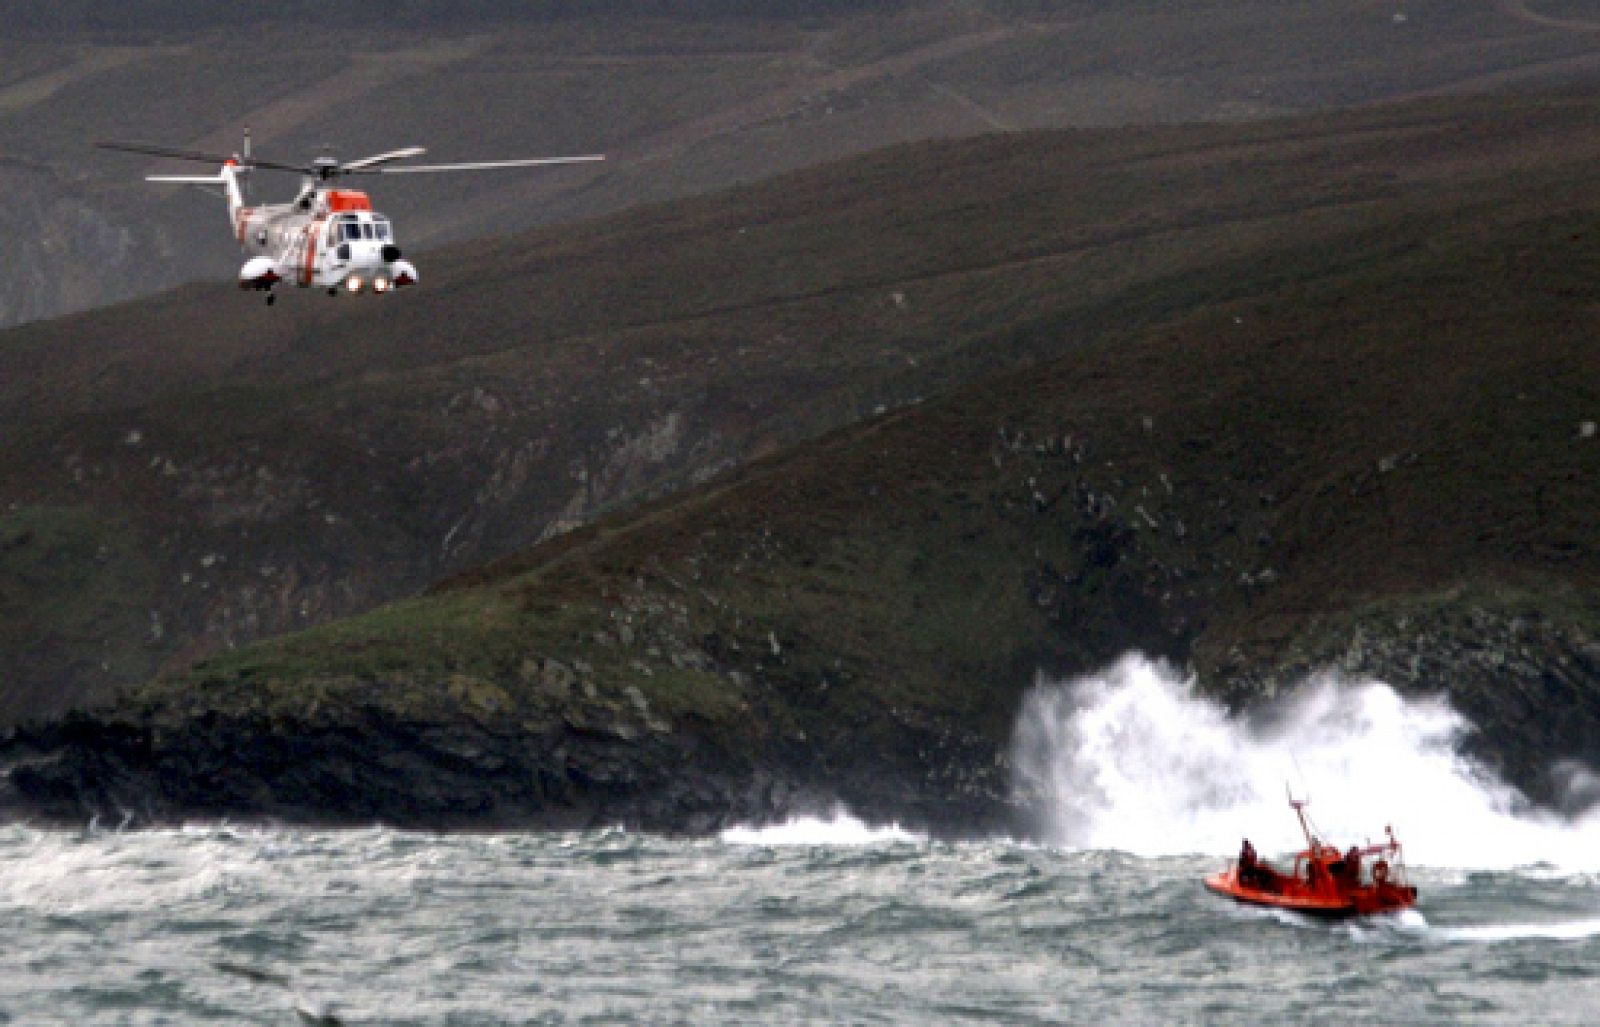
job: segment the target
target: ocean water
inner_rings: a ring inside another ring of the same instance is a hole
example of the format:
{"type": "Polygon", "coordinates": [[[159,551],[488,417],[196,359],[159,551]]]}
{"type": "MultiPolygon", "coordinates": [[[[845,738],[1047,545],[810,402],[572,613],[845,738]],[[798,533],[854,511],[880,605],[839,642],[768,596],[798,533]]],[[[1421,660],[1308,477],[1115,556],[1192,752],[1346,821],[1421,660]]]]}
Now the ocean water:
{"type": "Polygon", "coordinates": [[[1463,726],[1445,706],[1405,703],[1375,683],[1334,683],[1272,724],[1239,724],[1189,695],[1184,681],[1136,660],[1091,680],[1041,684],[1018,726],[1019,787],[1048,797],[1038,839],[946,843],[839,815],[690,841],[623,832],[461,835],[208,826],[159,831],[0,829],[0,1018],[15,1023],[1092,1023],[1591,1023],[1600,1018],[1600,858],[1591,821],[1528,814],[1511,792],[1453,753],[1463,726]],[[1222,866],[1247,830],[1265,855],[1293,849],[1298,829],[1277,788],[1241,783],[1268,775],[1285,751],[1335,840],[1346,819],[1393,818],[1422,896],[1417,910],[1358,923],[1329,923],[1244,908],[1205,892],[1200,878],[1222,866]],[[1356,770],[1390,759],[1408,768],[1409,781],[1381,775],[1376,800],[1357,804],[1345,793],[1374,786],[1356,770]]]}

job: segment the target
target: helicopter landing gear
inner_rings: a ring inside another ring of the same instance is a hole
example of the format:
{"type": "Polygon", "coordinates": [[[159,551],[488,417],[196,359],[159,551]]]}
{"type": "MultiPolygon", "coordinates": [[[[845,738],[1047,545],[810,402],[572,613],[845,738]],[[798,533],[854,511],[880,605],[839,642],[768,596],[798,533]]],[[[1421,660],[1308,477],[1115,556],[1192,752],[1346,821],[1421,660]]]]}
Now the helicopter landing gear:
{"type": "Polygon", "coordinates": [[[266,303],[269,307],[274,304],[276,300],[276,294],[274,290],[268,289],[266,299],[266,303]]]}
{"type": "Polygon", "coordinates": [[[336,297],[339,295],[339,291],[337,287],[329,287],[327,292],[330,297],[336,297]]]}

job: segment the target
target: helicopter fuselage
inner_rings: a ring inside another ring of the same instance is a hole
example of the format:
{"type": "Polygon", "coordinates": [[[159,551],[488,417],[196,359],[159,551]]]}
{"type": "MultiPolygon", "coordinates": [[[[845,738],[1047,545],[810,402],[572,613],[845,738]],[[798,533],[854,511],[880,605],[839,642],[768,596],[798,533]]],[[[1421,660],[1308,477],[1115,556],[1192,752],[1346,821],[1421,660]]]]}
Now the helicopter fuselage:
{"type": "Polygon", "coordinates": [[[234,207],[233,214],[235,235],[249,258],[240,273],[240,287],[270,290],[281,282],[292,281],[295,285],[356,293],[369,290],[378,293],[412,284],[418,279],[415,267],[403,260],[388,217],[374,211],[366,194],[357,190],[308,187],[291,203],[234,207]]]}

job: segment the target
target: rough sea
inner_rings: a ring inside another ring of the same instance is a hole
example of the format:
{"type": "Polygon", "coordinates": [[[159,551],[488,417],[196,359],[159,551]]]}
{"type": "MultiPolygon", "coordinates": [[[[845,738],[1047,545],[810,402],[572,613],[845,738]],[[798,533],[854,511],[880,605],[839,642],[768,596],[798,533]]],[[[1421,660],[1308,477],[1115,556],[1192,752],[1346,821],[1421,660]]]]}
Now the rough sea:
{"type": "MultiPolygon", "coordinates": [[[[1456,751],[1469,726],[1443,704],[1406,702],[1379,683],[1322,681],[1271,723],[1242,723],[1188,694],[1188,684],[1158,666],[1132,659],[1091,680],[1040,683],[1017,728],[1018,787],[1046,802],[1036,838],[946,843],[839,814],[690,841],[620,831],[472,835],[197,825],[184,830],[124,831],[102,824],[71,832],[0,827],[0,1019],[13,1023],[440,1024],[547,1023],[1593,1023],[1600,1019],[1600,820],[1539,815],[1456,751]],[[1406,847],[1418,909],[1358,923],[1328,923],[1241,907],[1205,892],[1200,878],[1224,866],[1246,832],[1265,856],[1291,852],[1300,832],[1284,800],[1285,786],[1309,793],[1324,836],[1341,843],[1376,836],[1390,823],[1406,847]]],[[[1583,767],[1563,770],[1580,786],[1593,786],[1583,767]]]]}

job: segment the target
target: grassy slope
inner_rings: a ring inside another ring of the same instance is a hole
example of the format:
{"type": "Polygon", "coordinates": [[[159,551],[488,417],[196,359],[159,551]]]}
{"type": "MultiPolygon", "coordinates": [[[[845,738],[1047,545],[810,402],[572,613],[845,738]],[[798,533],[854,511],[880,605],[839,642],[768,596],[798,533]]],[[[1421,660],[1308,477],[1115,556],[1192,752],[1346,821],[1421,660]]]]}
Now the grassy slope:
{"type": "MultiPolygon", "coordinates": [[[[230,655],[149,687],[140,699],[179,719],[207,709],[338,721],[375,705],[404,718],[481,718],[533,728],[595,707],[619,716],[636,706],[671,730],[751,753],[775,748],[856,783],[947,773],[926,787],[955,793],[994,786],[992,761],[1035,669],[1086,670],[1133,646],[1193,661],[1223,693],[1339,640],[1364,617],[1479,610],[1547,620],[1580,641],[1597,637],[1595,504],[1600,442],[1582,429],[1600,414],[1600,353],[1594,345],[1600,232],[1586,98],[1533,99],[1400,109],[1224,132],[1199,130],[1116,138],[1119,159],[1094,190],[1051,185],[1090,167],[1109,137],[1000,138],[883,155],[786,185],[836,183],[856,214],[833,230],[881,239],[916,306],[931,282],[951,282],[941,349],[924,354],[939,369],[971,363],[960,332],[1033,363],[777,454],[701,488],[621,514],[455,580],[432,595],[230,655]],[[881,230],[891,198],[858,183],[889,175],[933,182],[958,225],[965,195],[983,195],[981,220],[995,231],[938,233],[939,249],[881,230]],[[1139,284],[1098,303],[1081,300],[1087,268],[1139,284]],[[1009,191],[970,187],[973,168],[1004,169],[1009,191]],[[1098,219],[1058,217],[1066,194],[1100,208],[1098,219]],[[1141,279],[1130,269],[1156,252],[1183,259],[1141,279]],[[1157,207],[1133,201],[1141,187],[1187,201],[1157,207]],[[964,266],[943,274],[919,261],[964,266]]],[[[1596,697],[1551,694],[1517,716],[1590,723],[1596,697]]],[[[839,255],[822,275],[873,275],[850,262],[868,252],[829,242],[839,255]]],[[[1584,738],[1553,731],[1569,752],[1584,738]]],[[[1422,673],[1410,684],[1451,687],[1422,673]]]]}
{"type": "MultiPolygon", "coordinates": [[[[1310,291],[1305,322],[1278,313],[1285,339],[1317,339],[1330,309],[1362,347],[1398,347],[1417,326],[1443,332],[1489,276],[1525,308],[1523,284],[1553,272],[1504,255],[1500,221],[1577,209],[1599,141],[1585,95],[1426,104],[1266,125],[1004,136],[895,149],[716,196],[435,254],[427,289],[393,304],[250,305],[219,322],[215,292],[195,286],[152,301],[10,331],[0,341],[0,479],[15,515],[67,509],[117,552],[135,548],[143,564],[93,593],[107,618],[142,607],[150,632],[121,632],[110,660],[102,642],[40,625],[68,642],[26,658],[8,649],[12,712],[48,710],[223,647],[362,609],[533,541],[560,521],[689,483],[725,465],[966,382],[1089,347],[1116,352],[1174,316],[1296,288],[1310,291]],[[1432,279],[1395,286],[1396,273],[1449,258],[1432,279]]],[[[30,573],[39,555],[17,546],[2,554],[15,608],[62,609],[84,574],[68,560],[56,576],[30,573]]],[[[1372,398],[1289,391],[1266,378],[1296,450],[1314,445],[1301,419],[1372,398]]],[[[1182,368],[1172,382],[1251,381],[1253,360],[1224,355],[1182,368]]],[[[1401,435],[1371,453],[1365,426],[1350,439],[1363,462],[1413,453],[1401,435]]],[[[1265,483],[1276,473],[1265,454],[1227,450],[1215,458],[1242,458],[1265,483]]],[[[1357,368],[1340,372],[1394,403],[1393,385],[1366,381],[1357,368]]],[[[1484,432],[1476,395],[1460,431],[1484,432]]],[[[1266,569],[1242,553],[1235,574],[1266,569]]],[[[1519,320],[1498,337],[1527,342],[1519,320]]],[[[1413,360],[1409,373],[1438,375],[1438,367],[1413,360]]],[[[1168,453],[1174,473],[1193,458],[1168,453]]]]}

